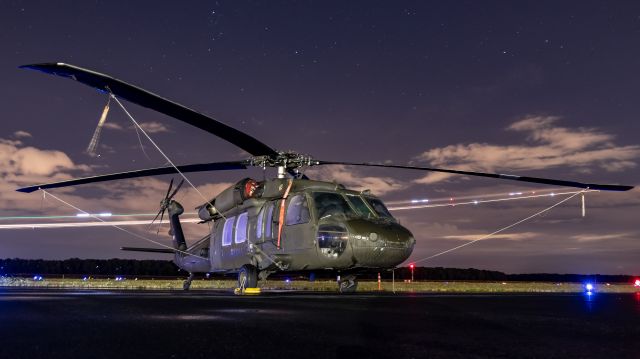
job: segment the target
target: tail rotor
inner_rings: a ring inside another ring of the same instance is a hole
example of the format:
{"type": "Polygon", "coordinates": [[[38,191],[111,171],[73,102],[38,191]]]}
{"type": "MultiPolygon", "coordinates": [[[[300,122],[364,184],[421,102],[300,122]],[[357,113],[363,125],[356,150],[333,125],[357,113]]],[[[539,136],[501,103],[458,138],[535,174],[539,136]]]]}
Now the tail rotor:
{"type": "MultiPolygon", "coordinates": [[[[160,207],[158,212],[150,224],[149,229],[154,224],[156,220],[160,217],[160,221],[159,222],[161,226],[164,214],[172,199],[177,193],[183,184],[185,179],[182,179],[173,191],[171,191],[173,187],[174,180],[171,179],[168,189],[163,199],[160,203],[160,207]]],[[[159,234],[160,225],[157,231],[159,234]]]]}

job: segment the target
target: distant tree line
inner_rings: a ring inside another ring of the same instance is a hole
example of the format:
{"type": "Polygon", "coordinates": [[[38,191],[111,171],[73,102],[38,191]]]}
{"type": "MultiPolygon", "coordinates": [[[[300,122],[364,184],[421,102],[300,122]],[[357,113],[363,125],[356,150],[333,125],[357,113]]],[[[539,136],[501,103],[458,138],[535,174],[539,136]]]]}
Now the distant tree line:
{"type": "Polygon", "coordinates": [[[531,281],[554,282],[579,282],[592,281],[595,283],[630,283],[634,281],[636,277],[628,275],[606,275],[594,274],[590,275],[572,274],[537,273],[532,274],[510,274],[507,276],[509,281],[531,281]]]}
{"type": "Polygon", "coordinates": [[[82,276],[86,275],[93,276],[126,275],[151,276],[167,276],[172,277],[185,275],[173,262],[165,260],[98,259],[84,259],[73,258],[65,260],[17,259],[0,259],[0,275],[73,275],[82,276]]]}
{"type": "MultiPolygon", "coordinates": [[[[172,261],[164,260],[105,259],[86,259],[73,258],[65,260],[0,259],[0,275],[19,276],[45,275],[60,276],[64,275],[75,276],[113,276],[117,275],[132,276],[184,277],[188,274],[179,269],[172,261]]],[[[471,268],[415,267],[413,271],[413,280],[431,280],[446,281],[463,280],[486,281],[532,281],[555,282],[577,282],[590,281],[606,283],[633,282],[635,277],[627,275],[601,275],[559,274],[545,273],[523,274],[507,274],[498,271],[482,270],[471,268]]],[[[411,279],[411,269],[407,267],[402,267],[394,270],[393,275],[397,281],[411,279]]],[[[313,278],[321,279],[335,278],[336,272],[317,272],[312,275],[313,278]]],[[[377,271],[369,271],[357,274],[359,278],[373,280],[377,279],[377,271]]],[[[389,270],[381,273],[383,279],[388,280],[392,275],[389,270]]],[[[310,278],[310,273],[302,273],[300,278],[310,278]]],[[[273,277],[292,276],[288,272],[273,277]]]]}

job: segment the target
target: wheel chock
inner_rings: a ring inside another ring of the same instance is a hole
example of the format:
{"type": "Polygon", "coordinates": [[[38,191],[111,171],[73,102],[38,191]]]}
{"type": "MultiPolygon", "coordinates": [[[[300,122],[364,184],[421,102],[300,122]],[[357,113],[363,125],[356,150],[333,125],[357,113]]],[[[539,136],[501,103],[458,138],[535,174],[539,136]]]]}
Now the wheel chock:
{"type": "Polygon", "coordinates": [[[256,295],[261,293],[261,289],[259,288],[245,288],[244,294],[249,295],[256,295]]]}
{"type": "Polygon", "coordinates": [[[235,288],[234,290],[234,294],[237,295],[256,295],[261,294],[261,289],[259,288],[245,288],[244,291],[240,288],[235,288]]]}

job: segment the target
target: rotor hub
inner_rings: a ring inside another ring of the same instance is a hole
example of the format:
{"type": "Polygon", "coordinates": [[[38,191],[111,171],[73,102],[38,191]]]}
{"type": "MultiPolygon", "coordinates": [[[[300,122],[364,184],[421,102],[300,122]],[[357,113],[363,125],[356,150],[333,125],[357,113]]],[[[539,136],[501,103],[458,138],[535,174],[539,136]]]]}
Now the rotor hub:
{"type": "Polygon", "coordinates": [[[274,156],[273,155],[257,156],[253,157],[247,161],[247,165],[265,168],[272,167],[282,168],[285,170],[296,170],[299,168],[309,166],[318,165],[319,161],[314,160],[311,156],[291,151],[283,151],[274,156]]]}

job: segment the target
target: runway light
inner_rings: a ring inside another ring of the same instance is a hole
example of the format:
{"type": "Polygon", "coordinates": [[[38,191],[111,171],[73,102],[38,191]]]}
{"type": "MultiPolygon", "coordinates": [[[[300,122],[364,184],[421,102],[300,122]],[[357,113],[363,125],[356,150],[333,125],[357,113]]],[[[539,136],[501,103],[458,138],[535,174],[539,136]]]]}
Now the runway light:
{"type": "Polygon", "coordinates": [[[290,283],[290,279],[288,277],[286,280],[285,278],[285,283],[288,283],[286,284],[290,283]]]}
{"type": "Polygon", "coordinates": [[[640,279],[636,279],[634,282],[634,286],[636,287],[640,287],[640,279]]]}
{"type": "Polygon", "coordinates": [[[594,286],[592,283],[588,282],[584,285],[585,290],[587,295],[592,295],[595,287],[594,286]]]}
{"type": "Polygon", "coordinates": [[[33,278],[34,281],[42,281],[43,279],[43,277],[39,275],[35,275],[33,278]]]}
{"type": "Polygon", "coordinates": [[[76,218],[77,217],[85,218],[90,217],[90,214],[88,213],[80,213],[76,214],[76,218]]]}

